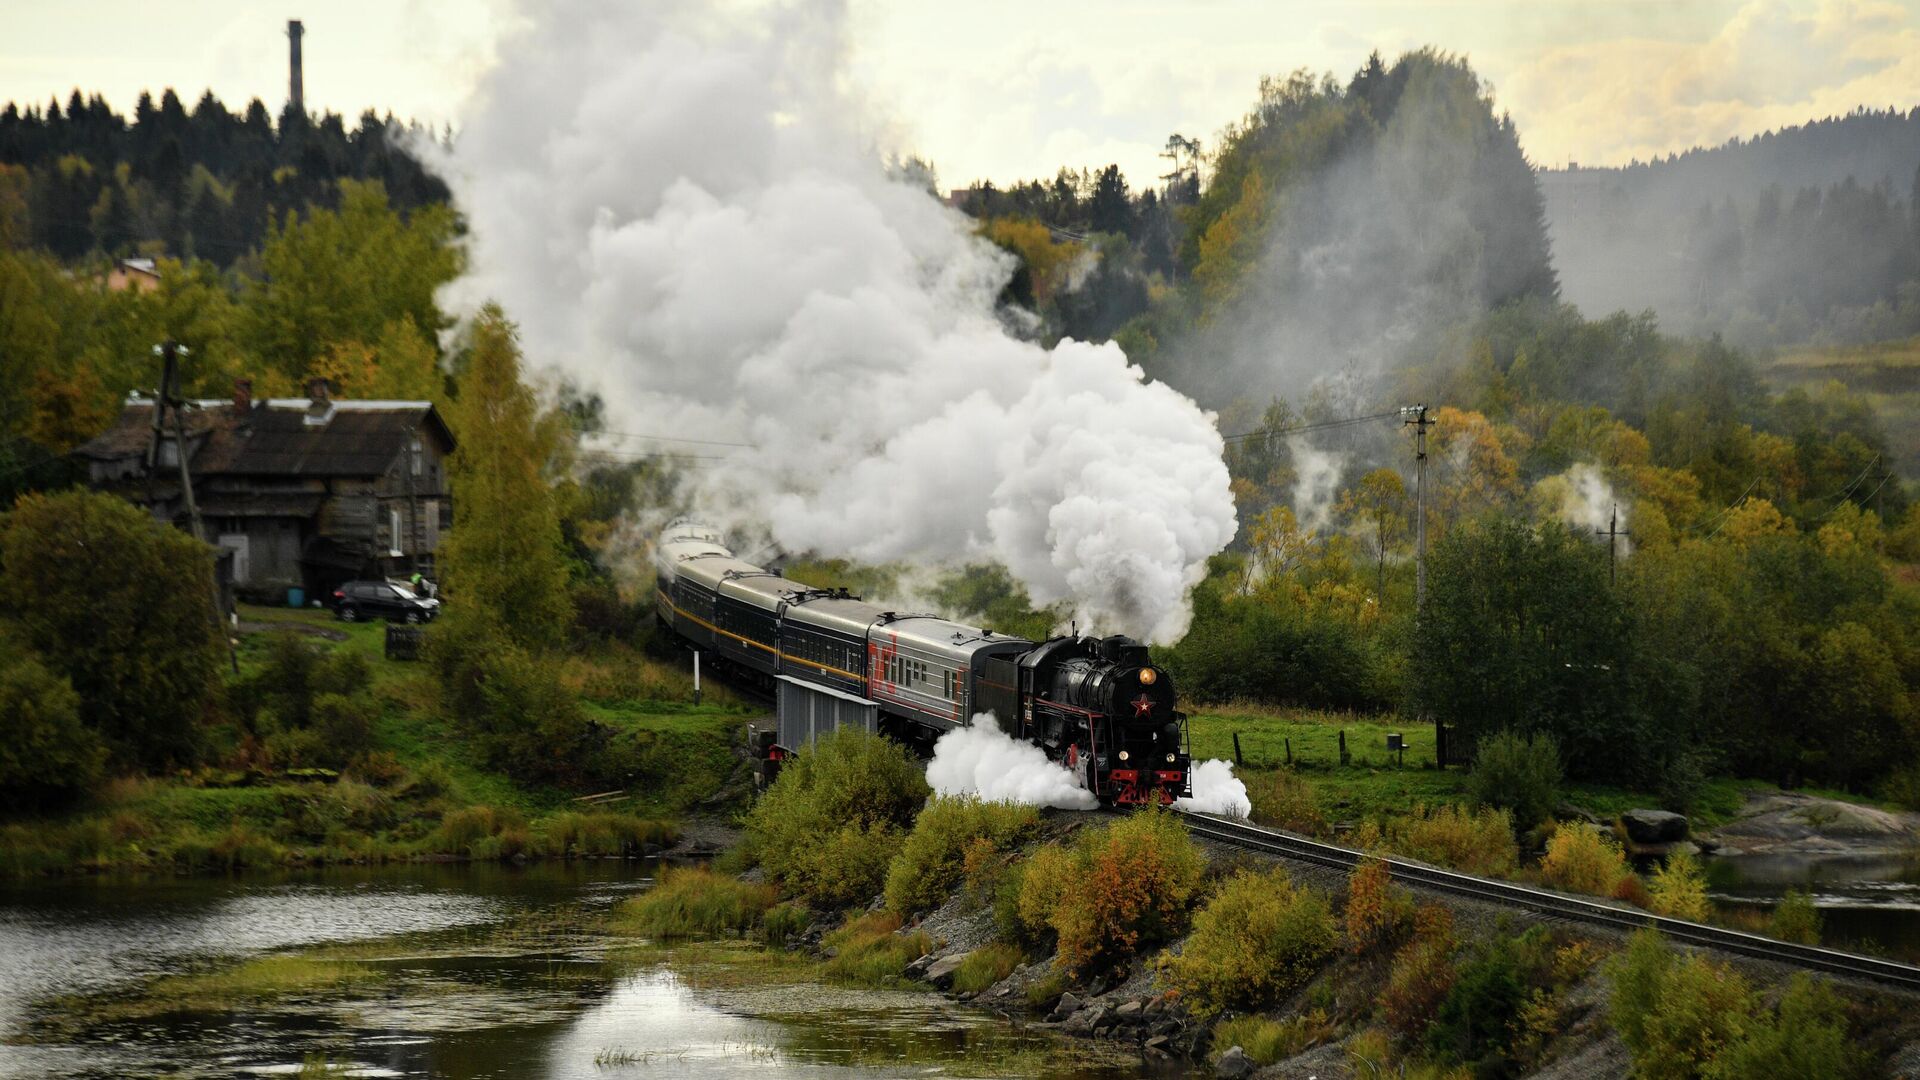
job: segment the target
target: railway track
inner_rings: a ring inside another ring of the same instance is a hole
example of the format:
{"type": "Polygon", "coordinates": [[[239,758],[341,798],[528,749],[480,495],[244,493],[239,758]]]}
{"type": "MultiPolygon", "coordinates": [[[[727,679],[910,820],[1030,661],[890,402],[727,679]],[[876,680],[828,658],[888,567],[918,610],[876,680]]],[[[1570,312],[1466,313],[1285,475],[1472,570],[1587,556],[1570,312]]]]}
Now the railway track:
{"type": "MultiPolygon", "coordinates": [[[[1390,857],[1386,860],[1394,877],[1404,883],[1532,912],[1536,915],[1629,931],[1652,926],[1668,937],[1687,944],[1920,992],[1920,967],[1889,960],[1780,941],[1753,934],[1640,912],[1539,888],[1472,876],[1390,857]]],[[[1193,811],[1181,811],[1192,835],[1251,850],[1337,869],[1350,869],[1367,856],[1363,853],[1193,811]]]]}

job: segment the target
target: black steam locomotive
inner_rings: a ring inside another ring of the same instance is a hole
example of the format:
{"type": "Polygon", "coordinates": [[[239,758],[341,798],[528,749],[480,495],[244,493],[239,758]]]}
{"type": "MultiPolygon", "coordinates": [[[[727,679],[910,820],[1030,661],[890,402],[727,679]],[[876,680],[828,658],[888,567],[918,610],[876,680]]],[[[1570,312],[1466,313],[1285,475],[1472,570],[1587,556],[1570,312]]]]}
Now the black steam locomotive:
{"type": "MultiPolygon", "coordinates": [[[[880,729],[923,744],[987,714],[1014,738],[1032,742],[1069,770],[1104,804],[1164,804],[1192,792],[1183,713],[1176,712],[1174,687],[1166,673],[1152,665],[1146,646],[1126,637],[1058,637],[1039,644],[927,615],[886,611],[840,589],[816,589],[735,558],[716,529],[682,519],[664,529],[655,548],[658,620],[666,630],[751,679],[774,684],[781,694],[784,730],[814,732],[814,721],[788,723],[787,711],[852,716],[871,715],[880,729]]],[[[798,749],[791,734],[764,749],[776,759],[798,749]]]]}

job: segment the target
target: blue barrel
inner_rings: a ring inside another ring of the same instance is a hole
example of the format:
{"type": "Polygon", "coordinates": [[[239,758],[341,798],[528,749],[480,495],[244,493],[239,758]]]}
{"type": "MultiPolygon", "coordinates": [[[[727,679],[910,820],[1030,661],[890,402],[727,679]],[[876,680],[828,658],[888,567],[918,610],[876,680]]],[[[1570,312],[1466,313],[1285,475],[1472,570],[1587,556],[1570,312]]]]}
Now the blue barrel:
{"type": "Polygon", "coordinates": [[[287,606],[294,608],[304,608],[306,598],[303,588],[293,587],[288,589],[287,596],[287,606]]]}

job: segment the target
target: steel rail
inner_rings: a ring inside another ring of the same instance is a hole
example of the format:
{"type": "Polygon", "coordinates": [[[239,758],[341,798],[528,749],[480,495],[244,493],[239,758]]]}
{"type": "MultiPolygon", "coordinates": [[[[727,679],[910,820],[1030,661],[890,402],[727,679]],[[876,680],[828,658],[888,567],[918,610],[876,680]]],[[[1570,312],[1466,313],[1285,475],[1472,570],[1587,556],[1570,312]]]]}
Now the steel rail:
{"type": "MultiPolygon", "coordinates": [[[[1672,939],[1689,944],[1833,974],[1920,990],[1920,967],[1894,961],[1776,940],[1757,935],[1622,908],[1545,889],[1473,876],[1386,856],[1391,875],[1406,883],[1567,920],[1631,931],[1651,926],[1672,939]]],[[[1336,869],[1349,869],[1372,855],[1194,811],[1181,810],[1190,832],[1199,837],[1336,869]]]]}

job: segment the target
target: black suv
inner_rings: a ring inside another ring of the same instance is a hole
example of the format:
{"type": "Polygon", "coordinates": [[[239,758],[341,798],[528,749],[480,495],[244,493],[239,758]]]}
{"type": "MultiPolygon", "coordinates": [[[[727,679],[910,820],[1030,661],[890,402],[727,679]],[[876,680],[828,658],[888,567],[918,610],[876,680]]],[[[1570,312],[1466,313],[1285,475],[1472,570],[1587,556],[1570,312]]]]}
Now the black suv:
{"type": "Polygon", "coordinates": [[[382,618],[392,621],[413,624],[428,622],[437,614],[438,602],[420,598],[405,587],[384,581],[349,581],[333,592],[333,604],[337,617],[350,622],[366,618],[382,618]]]}

